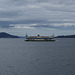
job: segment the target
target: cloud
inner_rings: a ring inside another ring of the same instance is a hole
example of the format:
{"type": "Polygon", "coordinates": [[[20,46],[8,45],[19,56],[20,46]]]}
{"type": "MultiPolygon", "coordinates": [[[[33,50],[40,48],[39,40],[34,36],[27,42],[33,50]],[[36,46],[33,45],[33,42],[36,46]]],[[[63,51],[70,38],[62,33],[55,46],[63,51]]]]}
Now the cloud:
{"type": "MultiPolygon", "coordinates": [[[[28,29],[34,29],[34,27],[31,27],[32,24],[28,25],[26,24],[10,24],[9,26],[12,28],[18,28],[23,29],[21,28],[28,29]]],[[[34,25],[35,24],[33,24],[33,25],[34,25]]]]}
{"type": "Polygon", "coordinates": [[[24,28],[27,29],[32,29],[43,28],[47,28],[60,29],[64,28],[63,29],[67,28],[66,29],[74,28],[73,29],[75,28],[75,1],[73,0],[0,0],[0,28],[14,28],[12,29],[16,28],[15,29],[19,28],[24,29],[24,28]]]}

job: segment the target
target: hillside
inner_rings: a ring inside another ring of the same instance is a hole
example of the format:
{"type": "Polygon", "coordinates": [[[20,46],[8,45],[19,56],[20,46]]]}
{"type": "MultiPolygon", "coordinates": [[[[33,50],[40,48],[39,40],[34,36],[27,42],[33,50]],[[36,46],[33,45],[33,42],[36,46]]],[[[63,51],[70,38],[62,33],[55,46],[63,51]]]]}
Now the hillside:
{"type": "Polygon", "coordinates": [[[58,36],[55,38],[75,38],[75,35],[64,35],[66,36],[62,35],[64,36],[58,36]]]}
{"type": "Polygon", "coordinates": [[[9,33],[1,32],[0,34],[0,38],[20,38],[18,36],[7,34],[9,33]]]}

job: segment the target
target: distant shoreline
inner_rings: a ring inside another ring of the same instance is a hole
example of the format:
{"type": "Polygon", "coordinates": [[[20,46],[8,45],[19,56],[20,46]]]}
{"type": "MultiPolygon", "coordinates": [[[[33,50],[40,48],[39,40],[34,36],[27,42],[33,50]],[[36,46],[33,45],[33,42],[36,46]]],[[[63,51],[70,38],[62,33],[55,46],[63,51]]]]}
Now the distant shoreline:
{"type": "Polygon", "coordinates": [[[0,38],[21,38],[18,36],[9,34],[4,32],[0,32],[0,38]]]}
{"type": "MultiPolygon", "coordinates": [[[[0,38],[25,38],[25,36],[22,36],[12,35],[5,32],[0,32],[0,38]]],[[[58,35],[60,36],[56,36],[53,38],[75,38],[75,35],[58,35]]]]}
{"type": "Polygon", "coordinates": [[[57,36],[54,38],[75,38],[75,35],[62,35],[61,36],[57,36]]]}

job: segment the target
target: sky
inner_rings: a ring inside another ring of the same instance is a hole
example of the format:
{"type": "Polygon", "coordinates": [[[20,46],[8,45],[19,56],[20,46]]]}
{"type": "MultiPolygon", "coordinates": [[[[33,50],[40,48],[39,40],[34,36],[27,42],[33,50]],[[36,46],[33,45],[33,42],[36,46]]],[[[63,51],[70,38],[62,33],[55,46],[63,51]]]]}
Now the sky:
{"type": "Polygon", "coordinates": [[[75,0],[0,0],[0,32],[6,32],[14,35],[23,36],[27,33],[29,35],[50,35],[54,34],[55,36],[60,35],[74,35],[75,33],[75,0]]]}

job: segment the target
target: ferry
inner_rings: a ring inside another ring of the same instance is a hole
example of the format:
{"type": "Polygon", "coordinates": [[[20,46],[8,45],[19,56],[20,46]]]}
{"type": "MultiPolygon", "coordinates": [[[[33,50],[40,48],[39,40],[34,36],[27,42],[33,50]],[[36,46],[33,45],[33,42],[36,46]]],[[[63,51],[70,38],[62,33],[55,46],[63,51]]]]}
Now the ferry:
{"type": "Polygon", "coordinates": [[[28,36],[26,33],[26,37],[25,41],[55,41],[54,37],[54,33],[52,36],[42,36],[38,35],[36,36],[28,36]]]}

